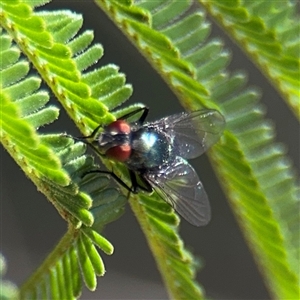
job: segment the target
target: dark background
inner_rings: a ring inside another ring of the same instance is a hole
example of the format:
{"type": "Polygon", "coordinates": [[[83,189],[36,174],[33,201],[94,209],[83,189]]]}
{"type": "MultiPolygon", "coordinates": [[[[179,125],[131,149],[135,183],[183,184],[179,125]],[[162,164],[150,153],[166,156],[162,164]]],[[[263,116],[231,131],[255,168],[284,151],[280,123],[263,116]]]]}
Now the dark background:
{"type": "MultiPolygon", "coordinates": [[[[187,246],[196,255],[201,257],[205,266],[198,275],[199,280],[203,285],[208,295],[216,299],[270,299],[258,270],[246,245],[224,195],[221,190],[205,155],[191,162],[202,180],[211,202],[213,218],[208,226],[199,228],[193,227],[183,220],[181,224],[181,235],[187,246]]],[[[54,208],[27,178],[6,152],[1,147],[1,245],[0,250],[8,260],[8,272],[6,277],[19,285],[36,269],[66,231],[66,224],[60,217],[54,208]]],[[[104,278],[99,278],[97,291],[93,293],[85,290],[81,299],[166,299],[167,295],[144,237],[128,205],[126,212],[119,220],[107,226],[104,235],[114,244],[115,252],[111,257],[101,253],[106,265],[107,272],[104,278]]],[[[83,29],[93,29],[95,33],[95,42],[103,44],[105,54],[98,66],[114,63],[126,74],[128,83],[132,83],[134,90],[133,95],[128,103],[143,102],[151,108],[149,119],[153,120],[182,110],[175,97],[163,81],[139,53],[106,16],[90,1],[61,1],[55,0],[44,9],[68,9],[83,14],[85,20],[83,29]]],[[[287,145],[290,157],[294,158],[297,168],[299,168],[299,131],[297,121],[275,90],[235,44],[234,45],[214,23],[211,37],[221,36],[225,43],[225,47],[230,49],[232,56],[231,70],[246,69],[249,76],[249,84],[259,87],[263,94],[263,101],[267,107],[267,115],[276,122],[277,140],[287,145]]],[[[72,122],[61,112],[60,120],[49,126],[47,130],[57,132],[66,131],[75,135],[79,134],[72,122]]]]}

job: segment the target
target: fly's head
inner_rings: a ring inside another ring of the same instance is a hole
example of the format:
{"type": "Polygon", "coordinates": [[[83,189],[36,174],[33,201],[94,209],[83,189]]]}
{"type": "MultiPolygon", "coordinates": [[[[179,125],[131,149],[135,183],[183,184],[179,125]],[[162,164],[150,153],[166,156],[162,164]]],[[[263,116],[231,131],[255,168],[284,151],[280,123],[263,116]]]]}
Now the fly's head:
{"type": "Polygon", "coordinates": [[[123,120],[116,120],[103,128],[103,131],[99,134],[98,138],[98,144],[99,150],[109,158],[113,160],[123,162],[127,160],[130,156],[131,152],[130,137],[131,132],[131,128],[130,124],[123,120]]]}

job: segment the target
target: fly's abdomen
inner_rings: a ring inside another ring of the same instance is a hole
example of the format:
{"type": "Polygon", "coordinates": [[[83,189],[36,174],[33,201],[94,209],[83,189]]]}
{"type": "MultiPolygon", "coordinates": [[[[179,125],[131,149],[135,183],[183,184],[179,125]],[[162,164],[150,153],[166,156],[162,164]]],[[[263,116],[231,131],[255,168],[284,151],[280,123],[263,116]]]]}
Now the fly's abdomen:
{"type": "Polygon", "coordinates": [[[151,169],[155,169],[169,162],[172,156],[172,145],[170,145],[170,142],[165,134],[157,132],[152,129],[141,128],[137,131],[132,133],[131,146],[132,151],[130,158],[126,163],[130,169],[137,170],[151,169]]]}

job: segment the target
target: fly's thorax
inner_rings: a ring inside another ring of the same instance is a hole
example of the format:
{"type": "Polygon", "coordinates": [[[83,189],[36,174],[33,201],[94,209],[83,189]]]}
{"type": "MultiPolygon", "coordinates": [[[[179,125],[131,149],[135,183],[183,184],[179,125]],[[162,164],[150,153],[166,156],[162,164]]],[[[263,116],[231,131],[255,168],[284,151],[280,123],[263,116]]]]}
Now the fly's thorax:
{"type": "Polygon", "coordinates": [[[153,128],[143,127],[131,132],[131,153],[130,157],[126,162],[128,168],[139,171],[142,170],[147,170],[156,169],[162,166],[167,164],[174,159],[175,156],[171,138],[163,132],[158,131],[153,128]]]}

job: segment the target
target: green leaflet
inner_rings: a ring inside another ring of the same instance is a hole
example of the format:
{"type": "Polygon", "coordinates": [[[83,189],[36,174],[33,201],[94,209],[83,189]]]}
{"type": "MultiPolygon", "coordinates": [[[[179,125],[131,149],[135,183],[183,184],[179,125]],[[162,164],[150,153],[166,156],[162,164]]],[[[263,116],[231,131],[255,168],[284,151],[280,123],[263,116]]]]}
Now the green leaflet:
{"type": "Polygon", "coordinates": [[[279,91],[297,117],[300,118],[299,101],[300,54],[299,36],[300,24],[296,1],[238,1],[234,2],[230,1],[199,1],[222,25],[239,44],[253,59],[258,66],[266,75],[272,83],[275,88],[279,91]]]}

